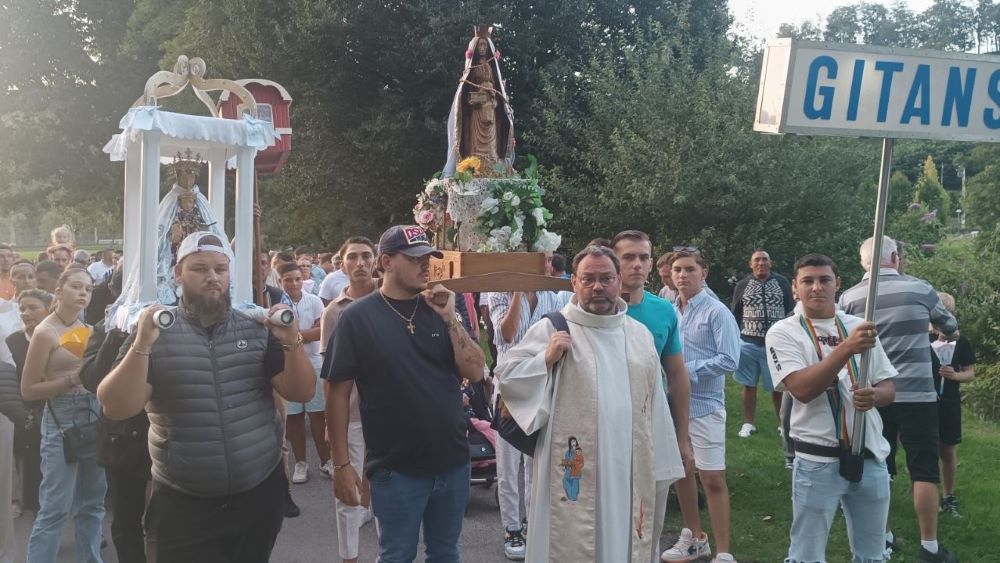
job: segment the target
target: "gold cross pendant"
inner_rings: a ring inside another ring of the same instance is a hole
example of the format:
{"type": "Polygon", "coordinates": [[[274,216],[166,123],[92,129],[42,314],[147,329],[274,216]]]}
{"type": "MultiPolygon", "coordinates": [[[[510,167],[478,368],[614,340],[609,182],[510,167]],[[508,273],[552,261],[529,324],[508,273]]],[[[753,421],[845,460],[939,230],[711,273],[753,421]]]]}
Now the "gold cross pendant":
{"type": "Polygon", "coordinates": [[[412,321],[407,324],[407,329],[412,336],[415,332],[415,326],[412,322],[412,321]]]}

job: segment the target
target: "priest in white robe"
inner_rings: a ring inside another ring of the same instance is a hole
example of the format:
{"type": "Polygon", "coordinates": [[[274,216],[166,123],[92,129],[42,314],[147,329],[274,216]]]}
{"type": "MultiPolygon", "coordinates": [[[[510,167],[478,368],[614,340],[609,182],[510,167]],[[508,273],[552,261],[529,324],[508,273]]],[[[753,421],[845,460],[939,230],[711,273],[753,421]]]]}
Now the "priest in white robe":
{"type": "Polygon", "coordinates": [[[660,364],[651,333],[640,323],[626,316],[627,305],[620,297],[620,265],[611,249],[589,246],[574,258],[574,297],[562,310],[570,333],[558,332],[548,319],[536,323],[496,367],[501,396],[512,417],[527,434],[539,432],[535,455],[526,561],[530,563],[576,561],[649,563],[661,531],[653,529],[656,489],[685,475],[663,386],[660,364]]]}

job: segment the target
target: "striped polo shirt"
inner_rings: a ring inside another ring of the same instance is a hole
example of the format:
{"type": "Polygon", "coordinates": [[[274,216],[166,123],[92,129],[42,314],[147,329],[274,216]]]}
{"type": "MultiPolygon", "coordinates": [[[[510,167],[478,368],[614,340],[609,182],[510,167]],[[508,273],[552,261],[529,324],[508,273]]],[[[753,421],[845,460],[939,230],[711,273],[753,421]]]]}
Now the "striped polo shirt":
{"type": "MultiPolygon", "coordinates": [[[[895,379],[896,403],[914,403],[935,402],[938,396],[934,387],[931,360],[932,351],[928,337],[928,327],[932,324],[945,335],[953,335],[958,328],[956,319],[945,308],[933,287],[928,282],[911,276],[901,275],[892,268],[880,268],[875,314],[875,320],[880,340],[890,361],[900,374],[895,379]]],[[[840,298],[839,303],[846,313],[863,317],[867,298],[868,285],[866,272],[862,282],[844,292],[840,298]]]]}
{"type": "Polygon", "coordinates": [[[548,313],[561,310],[563,303],[556,293],[551,291],[538,291],[536,307],[531,311],[526,294],[523,298],[516,330],[513,338],[510,342],[506,342],[501,334],[500,325],[511,305],[511,293],[501,292],[489,292],[487,299],[490,317],[494,328],[494,341],[497,351],[497,362],[501,359],[509,349],[518,344],[530,327],[540,320],[548,313]]]}

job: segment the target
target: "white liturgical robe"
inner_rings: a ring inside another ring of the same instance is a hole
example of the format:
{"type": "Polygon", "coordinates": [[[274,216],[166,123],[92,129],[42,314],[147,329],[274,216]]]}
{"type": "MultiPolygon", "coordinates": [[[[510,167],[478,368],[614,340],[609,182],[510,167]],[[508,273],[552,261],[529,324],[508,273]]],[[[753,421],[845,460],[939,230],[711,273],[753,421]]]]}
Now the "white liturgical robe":
{"type": "Polygon", "coordinates": [[[647,328],[624,314],[628,307],[620,300],[615,315],[591,315],[577,305],[575,297],[562,311],[568,322],[572,342],[570,351],[551,372],[545,365],[544,356],[554,327],[547,319],[535,324],[518,345],[510,350],[496,368],[501,395],[515,421],[529,434],[540,429],[535,455],[526,560],[530,563],[585,560],[607,563],[649,562],[660,533],[652,530],[655,488],[685,476],[664,389],[659,359],[647,328]]]}

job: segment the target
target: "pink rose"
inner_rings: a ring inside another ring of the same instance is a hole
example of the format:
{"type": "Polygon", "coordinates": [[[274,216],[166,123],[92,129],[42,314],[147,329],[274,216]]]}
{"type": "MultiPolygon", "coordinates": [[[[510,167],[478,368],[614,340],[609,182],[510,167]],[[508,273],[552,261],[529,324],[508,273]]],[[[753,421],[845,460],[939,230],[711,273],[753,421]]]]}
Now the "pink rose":
{"type": "Polygon", "coordinates": [[[424,225],[429,224],[433,222],[435,217],[433,212],[429,210],[423,210],[418,214],[417,221],[418,223],[424,225]]]}
{"type": "Polygon", "coordinates": [[[468,49],[465,53],[465,58],[468,59],[472,59],[473,57],[473,51],[470,49],[468,49]]]}

